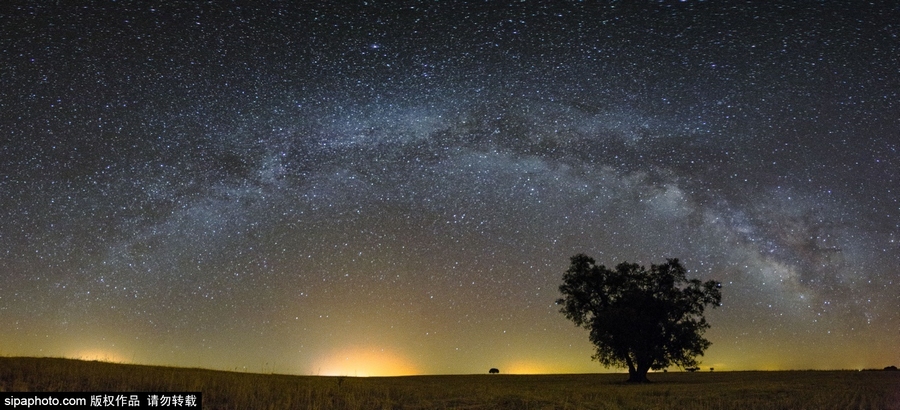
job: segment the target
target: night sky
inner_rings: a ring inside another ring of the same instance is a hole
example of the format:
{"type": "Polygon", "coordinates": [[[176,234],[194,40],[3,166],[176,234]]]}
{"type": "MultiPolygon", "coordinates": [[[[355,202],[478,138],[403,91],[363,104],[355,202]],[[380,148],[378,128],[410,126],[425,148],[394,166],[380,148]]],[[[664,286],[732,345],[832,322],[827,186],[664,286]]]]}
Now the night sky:
{"type": "Polygon", "coordinates": [[[624,260],[649,265],[677,256],[695,278],[722,281],[723,306],[708,312],[712,346],[700,360],[704,369],[858,369],[900,365],[900,7],[896,3],[830,2],[645,2],[369,2],[293,5],[267,2],[258,8],[188,2],[151,6],[139,3],[91,2],[89,6],[28,2],[0,7],[0,355],[49,356],[291,374],[377,375],[485,373],[493,366],[505,373],[612,372],[592,360],[588,333],[565,319],[554,303],[571,255],[584,252],[610,267],[624,260]]]}

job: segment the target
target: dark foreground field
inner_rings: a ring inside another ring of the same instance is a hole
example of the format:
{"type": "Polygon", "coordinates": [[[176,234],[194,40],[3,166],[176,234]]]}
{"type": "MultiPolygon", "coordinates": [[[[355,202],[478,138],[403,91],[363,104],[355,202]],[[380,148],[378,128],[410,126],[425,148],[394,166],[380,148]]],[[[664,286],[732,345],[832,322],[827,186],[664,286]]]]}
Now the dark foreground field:
{"type": "Polygon", "coordinates": [[[0,358],[0,391],[117,391],[202,391],[203,409],[900,409],[900,372],[878,371],[832,371],[657,373],[649,375],[654,383],[647,385],[629,385],[622,382],[627,376],[620,374],[563,375],[466,375],[358,378],[342,377],[266,375],[205,370],[128,365],[45,358],[0,358]]]}

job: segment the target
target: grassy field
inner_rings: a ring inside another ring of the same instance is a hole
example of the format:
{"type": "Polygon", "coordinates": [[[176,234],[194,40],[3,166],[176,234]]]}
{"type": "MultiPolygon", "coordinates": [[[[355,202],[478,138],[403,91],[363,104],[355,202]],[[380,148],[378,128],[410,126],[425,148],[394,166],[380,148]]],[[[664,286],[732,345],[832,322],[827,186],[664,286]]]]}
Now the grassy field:
{"type": "Polygon", "coordinates": [[[0,358],[0,391],[117,391],[202,391],[204,409],[818,409],[900,409],[900,372],[876,371],[823,371],[654,373],[649,376],[654,383],[646,385],[629,385],[622,381],[628,376],[621,374],[560,375],[462,375],[358,378],[342,377],[270,375],[191,369],[130,365],[47,358],[0,358]]]}

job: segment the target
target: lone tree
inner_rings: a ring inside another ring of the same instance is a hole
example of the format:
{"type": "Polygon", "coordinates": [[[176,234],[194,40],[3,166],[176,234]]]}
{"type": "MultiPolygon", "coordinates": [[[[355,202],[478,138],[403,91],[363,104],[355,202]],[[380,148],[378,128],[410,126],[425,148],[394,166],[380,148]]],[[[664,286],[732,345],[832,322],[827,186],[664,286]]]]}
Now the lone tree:
{"type": "Polygon", "coordinates": [[[709,326],[703,315],[706,305],[719,306],[721,301],[720,282],[686,279],[686,271],[677,259],[669,259],[662,265],[652,265],[649,270],[636,264],[621,263],[613,270],[596,264],[595,260],[583,254],[571,257],[571,265],[563,277],[563,284],[558,288],[564,297],[555,302],[561,306],[560,312],[577,325],[590,331],[590,341],[597,347],[593,358],[606,366],[628,366],[630,382],[648,382],[647,374],[650,369],[659,370],[674,364],[685,368],[698,366],[694,356],[701,355],[712,344],[701,336],[709,326]]]}

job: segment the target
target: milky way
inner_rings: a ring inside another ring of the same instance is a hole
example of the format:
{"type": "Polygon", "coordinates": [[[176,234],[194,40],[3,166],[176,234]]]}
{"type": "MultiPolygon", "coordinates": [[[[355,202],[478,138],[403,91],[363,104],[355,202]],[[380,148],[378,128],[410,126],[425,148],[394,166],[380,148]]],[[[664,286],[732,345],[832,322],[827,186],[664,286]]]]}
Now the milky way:
{"type": "Polygon", "coordinates": [[[883,5],[814,3],[801,6],[682,1],[643,5],[520,2],[513,5],[415,2],[400,6],[371,3],[243,8],[203,4],[72,6],[12,5],[0,12],[0,354],[50,356],[300,374],[356,374],[480,373],[496,366],[507,372],[599,372],[586,333],[565,320],[553,303],[570,255],[583,252],[610,266],[623,261],[651,264],[678,257],[694,277],[723,281],[723,306],[709,313],[711,347],[701,362],[718,369],[863,368],[900,364],[900,188],[900,38],[900,7],[883,5]]]}

